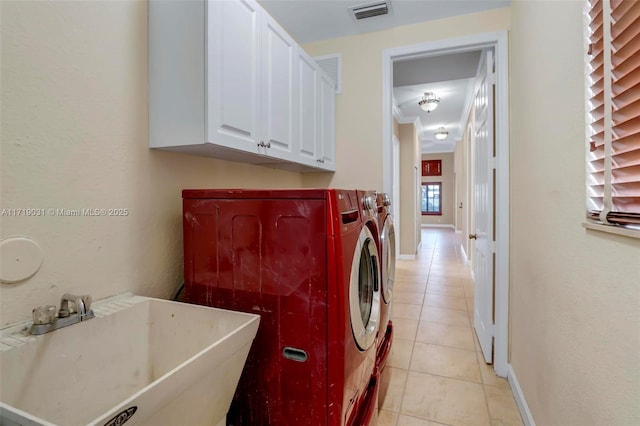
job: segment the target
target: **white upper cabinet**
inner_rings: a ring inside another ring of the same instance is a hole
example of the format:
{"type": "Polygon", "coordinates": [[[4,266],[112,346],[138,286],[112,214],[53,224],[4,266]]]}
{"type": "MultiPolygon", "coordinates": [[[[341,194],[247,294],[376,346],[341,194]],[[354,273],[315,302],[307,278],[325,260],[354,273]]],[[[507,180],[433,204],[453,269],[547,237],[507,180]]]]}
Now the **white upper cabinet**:
{"type": "Polygon", "coordinates": [[[295,54],[297,50],[297,46],[293,39],[283,30],[271,16],[265,13],[262,29],[262,67],[261,71],[262,85],[262,141],[266,146],[267,154],[293,161],[298,159],[295,150],[296,132],[298,111],[295,106],[295,83],[298,79],[295,67],[295,54]]]}
{"type": "Polygon", "coordinates": [[[318,131],[319,161],[323,167],[329,170],[335,170],[335,83],[325,72],[320,72],[318,82],[318,93],[319,97],[318,108],[319,117],[318,124],[318,131]]]}
{"type": "Polygon", "coordinates": [[[211,0],[207,1],[151,0],[149,6],[149,147],[302,171],[334,170],[333,146],[323,148],[325,141],[334,140],[335,126],[323,127],[335,121],[335,99],[325,99],[320,76],[325,74],[317,65],[255,0],[211,0]],[[327,156],[332,158],[330,162],[321,160],[327,156]]]}
{"type": "Polygon", "coordinates": [[[240,0],[236,1],[211,1],[207,3],[207,35],[208,51],[206,56],[207,82],[207,118],[208,132],[206,141],[235,149],[258,152],[258,145],[261,141],[260,127],[261,107],[261,22],[262,18],[256,3],[252,1],[240,0]]]}
{"type": "Polygon", "coordinates": [[[335,170],[335,83],[328,75],[317,66],[316,62],[301,49],[298,49],[297,56],[298,84],[297,92],[299,116],[298,140],[298,155],[306,164],[331,171],[335,170]]]}
{"type": "Polygon", "coordinates": [[[297,135],[298,145],[298,154],[303,161],[307,164],[319,166],[318,145],[318,69],[315,65],[315,63],[302,49],[298,49],[296,57],[297,57],[298,84],[297,91],[297,108],[299,112],[299,123],[297,135]]]}

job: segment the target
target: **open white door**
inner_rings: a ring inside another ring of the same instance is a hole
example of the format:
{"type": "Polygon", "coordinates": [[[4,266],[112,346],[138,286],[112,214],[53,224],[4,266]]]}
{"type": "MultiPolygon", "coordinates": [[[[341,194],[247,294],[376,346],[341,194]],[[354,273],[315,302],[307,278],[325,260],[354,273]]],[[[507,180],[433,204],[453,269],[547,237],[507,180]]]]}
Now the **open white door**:
{"type": "Polygon", "coordinates": [[[484,358],[487,363],[493,363],[494,313],[494,289],[495,281],[494,277],[495,255],[494,213],[495,163],[494,122],[494,93],[493,50],[487,49],[482,53],[477,79],[475,103],[475,117],[476,129],[474,162],[475,160],[475,234],[470,234],[469,238],[475,238],[474,285],[474,327],[480,343],[484,358]]]}

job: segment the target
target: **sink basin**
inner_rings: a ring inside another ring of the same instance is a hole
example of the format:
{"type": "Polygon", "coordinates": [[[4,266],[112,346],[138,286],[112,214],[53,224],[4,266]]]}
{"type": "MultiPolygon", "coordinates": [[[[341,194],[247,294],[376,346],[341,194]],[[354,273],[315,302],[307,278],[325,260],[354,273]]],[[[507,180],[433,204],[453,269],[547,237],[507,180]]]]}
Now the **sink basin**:
{"type": "Polygon", "coordinates": [[[0,345],[0,425],[122,425],[125,421],[129,425],[223,425],[252,342],[257,332],[260,317],[256,315],[137,296],[126,296],[94,304],[95,318],[40,336],[31,336],[23,332],[3,335],[0,345]]]}

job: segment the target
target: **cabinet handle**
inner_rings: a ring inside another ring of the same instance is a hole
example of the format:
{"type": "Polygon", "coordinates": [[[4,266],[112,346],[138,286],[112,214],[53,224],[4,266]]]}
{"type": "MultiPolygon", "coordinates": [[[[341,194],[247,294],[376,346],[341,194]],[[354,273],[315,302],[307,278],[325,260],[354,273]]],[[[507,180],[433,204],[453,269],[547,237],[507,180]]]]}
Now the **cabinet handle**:
{"type": "Polygon", "coordinates": [[[325,161],[324,159],[317,159],[317,162],[322,163],[326,162],[325,161]]]}
{"type": "Polygon", "coordinates": [[[270,142],[265,144],[262,140],[261,142],[257,144],[258,146],[259,147],[270,148],[271,146],[270,142]]]}

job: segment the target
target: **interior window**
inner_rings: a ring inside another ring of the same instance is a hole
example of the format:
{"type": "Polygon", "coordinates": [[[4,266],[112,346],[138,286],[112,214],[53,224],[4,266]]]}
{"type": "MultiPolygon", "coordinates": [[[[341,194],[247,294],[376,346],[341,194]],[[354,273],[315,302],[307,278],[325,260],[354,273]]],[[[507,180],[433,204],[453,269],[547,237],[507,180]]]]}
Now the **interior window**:
{"type": "Polygon", "coordinates": [[[442,203],[441,196],[442,183],[438,182],[423,182],[421,189],[421,207],[422,215],[442,215],[441,207],[442,203]]]}

